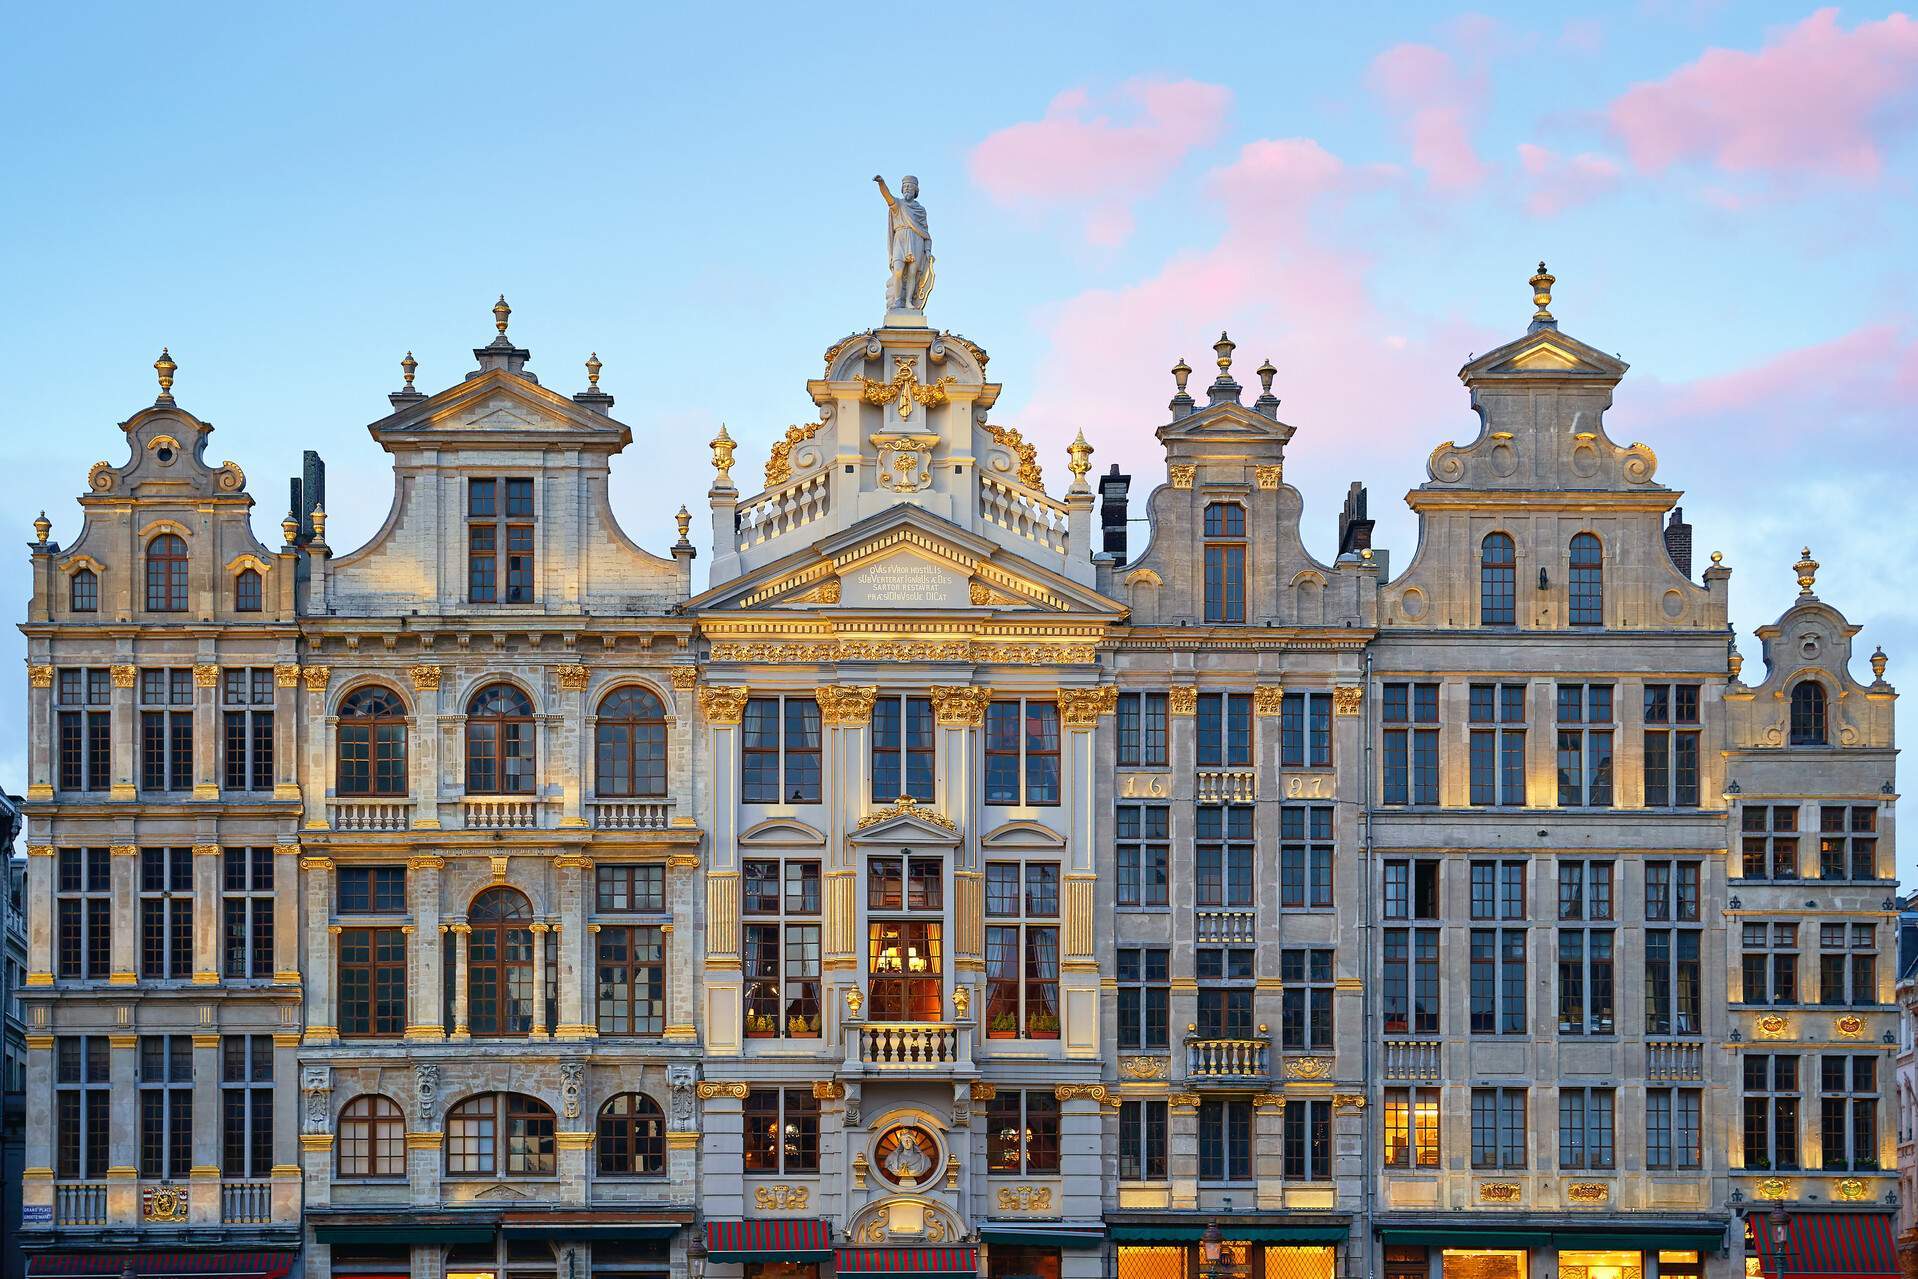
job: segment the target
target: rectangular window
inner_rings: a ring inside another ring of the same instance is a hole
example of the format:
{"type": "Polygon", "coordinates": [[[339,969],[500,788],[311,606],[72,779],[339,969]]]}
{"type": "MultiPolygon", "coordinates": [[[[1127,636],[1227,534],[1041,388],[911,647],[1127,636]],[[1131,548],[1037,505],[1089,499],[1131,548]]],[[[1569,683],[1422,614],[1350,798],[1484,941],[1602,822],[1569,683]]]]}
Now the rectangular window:
{"type": "Polygon", "coordinates": [[[987,1104],[988,1172],[997,1174],[1036,1175],[1056,1174],[1060,1167],[1060,1104],[1052,1090],[1021,1090],[1001,1088],[987,1104]]]}
{"type": "Polygon", "coordinates": [[[1646,1151],[1647,1167],[1654,1170],[1684,1170],[1702,1168],[1701,1116],[1702,1110],[1702,1089],[1650,1087],[1646,1093],[1646,1151]]]}
{"type": "Polygon", "coordinates": [[[1117,762],[1120,767],[1163,768],[1169,763],[1167,694],[1163,692],[1120,693],[1117,705],[1117,762]]]}
{"type": "Polygon", "coordinates": [[[1752,1170],[1796,1170],[1799,1166],[1798,1131],[1798,1108],[1800,1099],[1799,1058],[1794,1054],[1746,1054],[1741,1059],[1743,1086],[1744,1169],[1752,1170]]]}
{"type": "Polygon", "coordinates": [[[923,802],[934,799],[935,721],[930,698],[888,694],[875,701],[871,733],[872,802],[889,805],[904,796],[923,802]]]}
{"type": "Polygon", "coordinates": [[[1878,1004],[1876,957],[1878,952],[1877,931],[1873,923],[1820,923],[1820,1003],[1829,1006],[1872,1006],[1878,1004]]]}
{"type": "Polygon", "coordinates": [[[1557,740],[1558,806],[1563,807],[1610,807],[1613,802],[1613,771],[1614,709],[1612,684],[1561,684],[1557,686],[1557,740]]]}
{"type": "Polygon", "coordinates": [[[1281,1045],[1285,1051],[1328,1050],[1333,1047],[1334,953],[1331,949],[1301,949],[1282,949],[1280,953],[1281,999],[1281,1045]]]}
{"type": "Polygon", "coordinates": [[[942,1020],[944,1011],[943,958],[943,859],[939,857],[875,857],[868,857],[868,1016],[871,1021],[934,1022],[942,1020]]]}
{"type": "Polygon", "coordinates": [[[595,868],[596,912],[606,914],[662,913],[666,910],[665,893],[665,867],[662,862],[600,865],[595,868]]]}
{"type": "Polygon", "coordinates": [[[228,1178],[267,1178],[273,1166],[274,1045],[271,1035],[230,1035],[222,1037],[222,1176],[228,1178]]]}
{"type": "Polygon", "coordinates": [[[478,603],[532,603],[534,596],[534,491],[532,478],[473,478],[468,481],[467,527],[470,602],[478,603]]]}
{"type": "Polygon", "coordinates": [[[191,791],[193,787],[193,672],[189,668],[144,669],[139,672],[138,687],[140,706],[140,787],[150,792],[191,791]]]}
{"type": "Polygon", "coordinates": [[[105,1035],[61,1036],[55,1042],[55,1083],[54,1096],[55,1176],[62,1180],[103,1179],[109,1167],[109,1136],[111,1129],[111,1080],[109,1039],[105,1035]]]}
{"type": "Polygon", "coordinates": [[[1195,881],[1195,905],[1200,909],[1247,907],[1253,904],[1253,808],[1249,805],[1210,805],[1197,806],[1194,867],[1195,881]]]}
{"type": "Polygon", "coordinates": [[[1204,693],[1197,696],[1195,725],[1197,766],[1201,768],[1251,768],[1253,761],[1253,732],[1252,699],[1250,694],[1204,693]]]}
{"type": "Polygon", "coordinates": [[[61,979],[105,980],[110,976],[112,911],[111,861],[109,848],[61,848],[57,852],[55,889],[56,973],[61,979]]]}
{"type": "Polygon", "coordinates": [[[1216,502],[1206,505],[1202,529],[1206,538],[1203,548],[1204,621],[1208,624],[1242,624],[1246,616],[1246,558],[1247,554],[1245,508],[1237,503],[1216,502]]]}
{"type": "Polygon", "coordinates": [[[1438,1169],[1440,1165],[1440,1089],[1435,1087],[1414,1088],[1399,1087],[1385,1089],[1385,1167],[1404,1169],[1438,1169]]]}
{"type": "Polygon", "coordinates": [[[1056,703],[1049,701],[995,701],[988,705],[985,729],[985,766],[984,803],[997,805],[1056,806],[1060,801],[1060,729],[1056,703]]]}
{"type": "Polygon", "coordinates": [[[1475,920],[1515,920],[1528,918],[1525,888],[1526,863],[1521,860],[1475,861],[1470,864],[1471,890],[1470,917],[1475,920]]]}
{"type": "Polygon", "coordinates": [[[744,925],[745,1033],[748,1038],[817,1038],[821,1032],[822,897],[821,864],[817,859],[747,859],[741,863],[744,925]]]}
{"type": "Polygon", "coordinates": [[[1327,1098],[1293,1098],[1287,1103],[1282,1120],[1282,1151],[1284,1177],[1290,1181],[1328,1181],[1331,1176],[1331,1100],[1327,1098]]]}
{"type": "Polygon", "coordinates": [[[1650,684],[1644,688],[1644,803],[1646,807],[1698,807],[1700,798],[1700,686],[1695,684],[1650,684]]]}
{"type": "Polygon", "coordinates": [[[1559,1093],[1559,1168],[1569,1170],[1609,1170],[1615,1167],[1615,1092],[1608,1088],[1560,1088],[1559,1093]]]}
{"type": "Polygon", "coordinates": [[[1390,1034],[1431,1034],[1439,1031],[1439,930],[1435,928],[1389,928],[1384,930],[1382,963],[1384,1032],[1390,1034]]]}
{"type": "Polygon", "coordinates": [[[1560,1035],[1609,1035],[1614,1033],[1614,930],[1607,928],[1561,928],[1558,932],[1558,1026],[1560,1035]]]}
{"type": "Polygon", "coordinates": [[[1253,1033],[1254,951],[1248,948],[1202,948],[1196,951],[1196,978],[1198,983],[1197,1034],[1200,1039],[1250,1039],[1253,1033]]]}
{"type": "Polygon", "coordinates": [[[1749,1005],[1794,1005],[1799,1002],[1796,982],[1799,947],[1798,924],[1792,923],[1744,922],[1741,927],[1741,966],[1743,981],[1742,1003],[1749,1005]]]}
{"type": "Polygon", "coordinates": [[[337,869],[337,913],[343,915],[405,913],[407,909],[405,875],[405,866],[354,866],[337,869]]]}
{"type": "Polygon", "coordinates": [[[193,849],[189,848],[142,848],[141,855],[140,901],[142,978],[153,981],[186,981],[192,978],[194,901],[193,870],[193,849]]]}
{"type": "Polygon", "coordinates": [[[595,941],[597,1028],[602,1035],[659,1036],[664,1030],[666,977],[666,927],[663,919],[636,919],[631,917],[665,915],[664,865],[657,862],[598,866],[595,870],[595,941]]]}
{"type": "MultiPolygon", "coordinates": [[[[816,700],[809,697],[767,697],[749,699],[743,711],[741,734],[741,782],[743,802],[758,804],[819,803],[821,794],[821,720],[816,700]]],[[[887,804],[899,797],[895,795],[884,798],[887,804]]]]}
{"type": "Polygon", "coordinates": [[[1440,862],[1436,859],[1388,859],[1384,864],[1383,895],[1383,917],[1387,919],[1437,919],[1439,915],[1439,892],[1440,862]]]}
{"type": "Polygon", "coordinates": [[[1794,880],[1799,878],[1798,849],[1799,811],[1797,805],[1746,805],[1741,812],[1741,876],[1747,879],[1794,880]]]}
{"type": "Polygon", "coordinates": [[[1472,1141],[1471,1166],[1476,1169],[1520,1170],[1527,1166],[1527,1120],[1526,1091],[1521,1088],[1473,1088],[1471,1093],[1472,1141]]]}
{"type": "Polygon", "coordinates": [[[1470,1029],[1473,1034],[1526,1034],[1526,932],[1522,929],[1474,928],[1470,934],[1470,1029]]]}
{"type": "Polygon", "coordinates": [[[1162,948],[1120,948],[1116,955],[1118,1046],[1123,1051],[1165,1050],[1169,1048],[1169,950],[1162,948]]]}
{"type": "Polygon", "coordinates": [[[744,1164],[746,1171],[782,1174],[815,1173],[819,1170],[819,1104],[809,1087],[752,1089],[743,1103],[744,1131],[744,1164]]]}
{"type": "Polygon", "coordinates": [[[1331,766],[1331,694],[1327,692],[1288,692],[1281,699],[1280,766],[1288,768],[1318,768],[1331,766]]]}
{"type": "Polygon", "coordinates": [[[270,980],[274,975],[274,928],[275,850],[271,847],[223,849],[222,973],[228,979],[270,980]]]}
{"type": "Polygon", "coordinates": [[[337,957],[339,1029],[342,1037],[397,1037],[404,1033],[407,1012],[408,970],[406,934],[398,927],[379,928],[349,927],[340,929],[337,957]]]}
{"type": "Polygon", "coordinates": [[[1646,861],[1645,866],[1646,886],[1645,919],[1649,922],[1671,922],[1694,923],[1699,921],[1702,863],[1695,861],[1646,861]]]}
{"type": "Polygon", "coordinates": [[[222,671],[222,767],[223,789],[234,791],[272,791],[274,784],[274,671],[270,668],[241,668],[222,671]]]}
{"type": "Polygon", "coordinates": [[[1869,1054],[1824,1054],[1819,1058],[1820,1126],[1822,1169],[1829,1171],[1874,1171],[1880,1168],[1876,1127],[1878,1100],[1877,1057],[1869,1054]]]}
{"type": "Polygon", "coordinates": [[[1162,1100],[1126,1100],[1120,1106],[1119,1176],[1121,1181],[1165,1181],[1169,1174],[1168,1103],[1162,1100]]]}
{"type": "Polygon", "coordinates": [[[144,1035],[139,1037],[139,1069],[137,1089],[140,1107],[139,1164],[141,1177],[156,1180],[186,1179],[191,1167],[193,1119],[193,1077],[191,1035],[144,1035]]]}
{"type": "Polygon", "coordinates": [[[1693,1036],[1702,1033],[1701,994],[1701,930],[1696,928],[1645,929],[1645,968],[1646,1034],[1693,1036]]]}
{"type": "Polygon", "coordinates": [[[1876,860],[1876,806],[1837,806],[1827,805],[1820,808],[1820,877],[1829,880],[1871,881],[1880,878],[1876,860]]]}
{"type": "Polygon", "coordinates": [[[55,685],[54,708],[58,786],[63,791],[106,792],[111,786],[111,687],[108,668],[59,668],[55,685]]]}
{"type": "Polygon", "coordinates": [[[1333,807],[1329,805],[1286,805],[1280,809],[1280,906],[1289,909],[1320,909],[1333,907],[1333,873],[1334,855],[1333,832],[1333,807]]]}
{"type": "Polygon", "coordinates": [[[1164,908],[1169,904],[1169,809],[1168,805],[1120,804],[1116,810],[1115,858],[1117,871],[1114,900],[1119,907],[1164,908]]]}
{"type": "Polygon", "coordinates": [[[1382,773],[1382,802],[1387,805],[1436,805],[1439,801],[1438,772],[1439,733],[1438,684],[1390,682],[1383,686],[1382,710],[1384,754],[1382,773]]]}
{"type": "Polygon", "coordinates": [[[1526,802],[1525,744],[1526,686],[1522,684],[1473,684],[1469,686],[1469,801],[1476,806],[1523,806],[1526,802]]]}
{"type": "Polygon", "coordinates": [[[1059,1035],[1059,864],[1055,862],[992,862],[986,863],[986,994],[985,1027],[988,1038],[1058,1039],[1059,1035]]]}
{"type": "Polygon", "coordinates": [[[1250,1101],[1208,1098],[1199,1103],[1199,1177],[1202,1182],[1227,1183],[1252,1181],[1253,1116],[1250,1101]]]}

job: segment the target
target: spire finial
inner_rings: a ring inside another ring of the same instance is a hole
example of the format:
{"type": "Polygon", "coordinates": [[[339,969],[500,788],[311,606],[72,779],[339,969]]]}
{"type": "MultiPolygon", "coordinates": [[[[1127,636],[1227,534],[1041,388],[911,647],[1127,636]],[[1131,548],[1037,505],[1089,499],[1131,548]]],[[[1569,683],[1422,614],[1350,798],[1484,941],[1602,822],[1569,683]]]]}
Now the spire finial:
{"type": "Polygon", "coordinates": [[[47,545],[51,530],[51,523],[43,508],[33,523],[37,544],[43,546],[47,545]]]}
{"type": "Polygon", "coordinates": [[[593,351],[585,363],[585,367],[589,378],[589,383],[592,388],[597,389],[603,364],[593,351]]]}
{"type": "Polygon", "coordinates": [[[1175,379],[1178,394],[1183,395],[1187,393],[1187,385],[1192,369],[1181,356],[1178,361],[1170,370],[1175,379]]]}
{"type": "Polygon", "coordinates": [[[1801,550],[1801,557],[1793,566],[1796,573],[1801,596],[1812,596],[1816,573],[1821,565],[1812,558],[1808,546],[1801,550]]]}
{"type": "Polygon", "coordinates": [[[677,528],[679,545],[688,545],[691,515],[687,507],[683,503],[674,517],[677,528]]]}
{"type": "Polygon", "coordinates": [[[1547,323],[1555,323],[1554,318],[1550,311],[1551,293],[1556,277],[1548,272],[1545,261],[1540,259],[1537,271],[1528,281],[1533,291],[1533,300],[1536,308],[1533,318],[1534,322],[1547,323]]]}
{"type": "Polygon", "coordinates": [[[294,546],[300,530],[300,519],[295,512],[289,511],[282,521],[282,527],[284,544],[288,547],[294,546]]]}
{"type": "Polygon", "coordinates": [[[1270,397],[1273,383],[1277,370],[1268,357],[1259,367],[1256,371],[1261,383],[1262,397],[1270,397]]]}
{"type": "Polygon", "coordinates": [[[1220,379],[1229,378],[1233,352],[1237,346],[1223,330],[1219,341],[1214,344],[1220,379]]]}
{"type": "Polygon", "coordinates": [[[502,337],[506,334],[511,313],[511,309],[502,293],[492,309],[498,334],[502,337]]]}
{"type": "Polygon", "coordinates": [[[1887,656],[1880,644],[1875,649],[1869,660],[1871,668],[1877,681],[1882,682],[1888,662],[1887,656]]]}
{"type": "Polygon", "coordinates": [[[730,469],[734,462],[734,454],[736,443],[730,436],[723,422],[717,434],[709,443],[712,453],[712,463],[717,473],[714,485],[731,485],[730,469]]]}
{"type": "Polygon", "coordinates": [[[409,350],[404,358],[400,363],[403,373],[405,389],[409,390],[413,389],[418,362],[414,357],[413,353],[409,350]]]}
{"type": "Polygon", "coordinates": [[[323,505],[317,504],[313,508],[309,516],[314,532],[314,540],[323,545],[325,544],[325,532],[327,516],[323,505]]]}
{"type": "Polygon", "coordinates": [[[173,403],[171,390],[178,365],[170,356],[168,348],[163,346],[162,354],[154,363],[160,390],[155,403],[173,403]]]}
{"type": "Polygon", "coordinates": [[[1074,477],[1072,488],[1077,490],[1086,488],[1085,479],[1091,465],[1090,459],[1095,450],[1086,440],[1081,428],[1074,441],[1068,446],[1069,468],[1074,477]]]}

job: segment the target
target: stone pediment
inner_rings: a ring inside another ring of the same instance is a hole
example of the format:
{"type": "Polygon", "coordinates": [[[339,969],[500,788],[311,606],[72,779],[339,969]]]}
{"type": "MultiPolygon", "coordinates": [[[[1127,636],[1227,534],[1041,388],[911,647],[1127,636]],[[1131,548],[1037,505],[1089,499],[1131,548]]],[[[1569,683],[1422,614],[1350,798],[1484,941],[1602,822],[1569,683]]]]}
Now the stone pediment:
{"type": "Polygon", "coordinates": [[[1025,610],[1050,614],[1089,614],[1117,618],[1124,606],[915,506],[896,506],[759,570],[692,599],[688,611],[783,609],[870,611],[919,610],[955,612],[1025,610]]]}
{"type": "Polygon", "coordinates": [[[610,416],[503,369],[492,369],[478,374],[435,395],[418,399],[370,425],[368,430],[387,447],[417,447],[445,443],[501,444],[503,436],[533,436],[546,443],[571,442],[587,448],[615,450],[630,442],[630,428],[610,416]]]}
{"type": "Polygon", "coordinates": [[[855,844],[879,843],[912,846],[955,846],[960,839],[957,823],[934,808],[920,804],[909,797],[902,797],[890,805],[877,808],[861,817],[851,838],[855,844]]]}
{"type": "Polygon", "coordinates": [[[1259,412],[1254,408],[1230,400],[1203,407],[1156,429],[1157,438],[1164,443],[1229,441],[1287,443],[1296,430],[1291,425],[1259,412]]]}
{"type": "Polygon", "coordinates": [[[1460,370],[1460,378],[1469,385],[1477,381],[1511,378],[1566,377],[1615,382],[1623,377],[1629,366],[1619,359],[1553,328],[1541,328],[1472,360],[1460,370]]]}

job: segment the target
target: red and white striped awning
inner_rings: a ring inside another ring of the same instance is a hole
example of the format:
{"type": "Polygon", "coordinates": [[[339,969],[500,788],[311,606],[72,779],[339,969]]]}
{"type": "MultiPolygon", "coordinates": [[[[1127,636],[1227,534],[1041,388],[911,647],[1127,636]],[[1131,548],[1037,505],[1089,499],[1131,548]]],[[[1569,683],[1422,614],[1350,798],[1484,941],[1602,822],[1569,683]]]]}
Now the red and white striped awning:
{"type": "Polygon", "coordinates": [[[130,1273],[140,1279],[169,1279],[198,1276],[230,1276],[240,1279],[281,1279],[290,1272],[296,1255],[291,1251],[223,1251],[211,1250],[115,1253],[95,1250],[86,1252],[37,1254],[30,1259],[27,1273],[30,1279],[50,1279],[57,1276],[119,1276],[130,1273]]]}

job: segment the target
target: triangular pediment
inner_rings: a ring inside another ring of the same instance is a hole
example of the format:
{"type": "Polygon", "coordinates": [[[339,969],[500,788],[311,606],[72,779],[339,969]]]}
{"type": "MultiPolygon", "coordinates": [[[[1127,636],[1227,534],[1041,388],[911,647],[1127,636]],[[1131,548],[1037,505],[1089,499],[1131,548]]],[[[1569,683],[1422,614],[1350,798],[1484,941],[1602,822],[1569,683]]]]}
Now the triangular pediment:
{"type": "Polygon", "coordinates": [[[1569,376],[1602,380],[1618,380],[1628,368],[1624,362],[1554,328],[1540,328],[1476,358],[1461,369],[1460,376],[1469,383],[1473,380],[1546,376],[1569,376]]]}
{"type": "Polygon", "coordinates": [[[1241,403],[1227,401],[1202,407],[1157,429],[1158,440],[1168,443],[1176,441],[1203,442],[1270,442],[1282,445],[1290,440],[1296,428],[1241,403]]]}
{"type": "Polygon", "coordinates": [[[888,844],[950,847],[956,845],[960,839],[957,823],[934,808],[922,805],[907,797],[902,797],[893,804],[876,808],[861,817],[851,838],[855,844],[883,843],[888,844]]]}
{"type": "Polygon", "coordinates": [[[527,377],[501,369],[486,370],[432,396],[401,404],[392,414],[369,425],[370,432],[386,446],[418,447],[439,442],[485,443],[515,436],[534,436],[554,443],[569,441],[606,450],[631,442],[630,428],[605,413],[550,390],[527,377]]]}
{"type": "Polygon", "coordinates": [[[1116,618],[1124,613],[1124,605],[1025,559],[916,506],[900,504],[753,572],[691,599],[686,610],[771,609],[874,611],[1031,612],[1058,615],[1086,614],[1116,618]]]}

